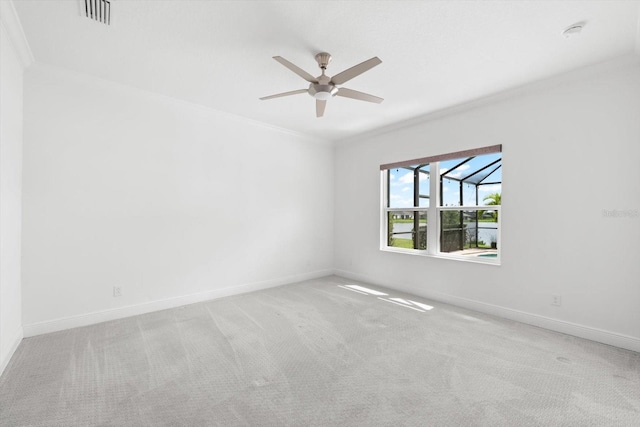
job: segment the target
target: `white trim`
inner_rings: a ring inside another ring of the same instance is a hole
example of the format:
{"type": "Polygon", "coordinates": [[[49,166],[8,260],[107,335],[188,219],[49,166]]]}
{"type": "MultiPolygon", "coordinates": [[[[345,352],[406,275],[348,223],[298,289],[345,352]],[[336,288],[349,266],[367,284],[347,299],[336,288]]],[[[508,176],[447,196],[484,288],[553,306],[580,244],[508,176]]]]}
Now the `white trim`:
{"type": "Polygon", "coordinates": [[[34,57],[27,40],[12,0],[5,1],[0,1],[0,24],[6,35],[14,48],[21,63],[24,68],[29,67],[34,61],[34,57]]]}
{"type": "Polygon", "coordinates": [[[387,216],[386,209],[388,194],[388,181],[387,176],[389,172],[381,170],[380,173],[380,204],[379,202],[380,210],[380,222],[379,249],[382,250],[387,247],[388,241],[388,220],[387,216]]]}
{"type": "Polygon", "coordinates": [[[29,337],[114,320],[157,311],[220,298],[284,285],[327,276],[332,274],[333,270],[321,270],[313,272],[306,273],[280,278],[257,282],[170,298],[90,313],[23,325],[25,337],[29,337]]]}
{"type": "Polygon", "coordinates": [[[430,207],[392,207],[386,208],[387,207],[384,208],[385,212],[402,212],[409,211],[414,212],[412,211],[428,212],[429,208],[430,207]]]}
{"type": "Polygon", "coordinates": [[[22,340],[24,336],[23,328],[20,328],[16,337],[9,350],[7,354],[6,359],[0,361],[0,376],[1,376],[11,360],[14,354],[22,340]]]}
{"type": "MultiPolygon", "coordinates": [[[[548,317],[470,299],[437,292],[431,292],[425,289],[417,295],[435,301],[440,302],[523,323],[550,330],[633,351],[640,352],[640,338],[634,337],[548,317]]],[[[412,294],[416,294],[415,289],[405,289],[401,286],[391,286],[388,282],[384,282],[369,276],[337,269],[333,273],[343,278],[372,284],[412,294]]]]}
{"type": "Polygon", "coordinates": [[[436,206],[437,211],[453,210],[453,211],[457,210],[461,210],[465,211],[467,210],[476,211],[481,210],[490,211],[495,210],[500,211],[501,205],[463,205],[461,206],[436,206]]]}
{"type": "Polygon", "coordinates": [[[433,254],[421,249],[414,249],[402,248],[386,246],[379,249],[384,252],[396,253],[410,255],[420,256],[429,258],[433,258],[456,261],[497,266],[501,266],[500,260],[500,256],[490,258],[471,255],[456,255],[444,252],[439,252],[433,254]]]}

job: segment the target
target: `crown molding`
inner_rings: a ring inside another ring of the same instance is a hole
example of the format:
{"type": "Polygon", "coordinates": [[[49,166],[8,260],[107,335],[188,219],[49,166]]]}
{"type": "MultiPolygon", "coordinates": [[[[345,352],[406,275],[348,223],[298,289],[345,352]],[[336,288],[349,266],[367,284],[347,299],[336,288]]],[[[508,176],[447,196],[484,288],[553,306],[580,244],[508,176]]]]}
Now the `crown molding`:
{"type": "Polygon", "coordinates": [[[0,24],[15,50],[20,61],[24,68],[29,67],[34,61],[34,57],[30,48],[12,0],[0,1],[0,24]]]}
{"type": "Polygon", "coordinates": [[[462,113],[528,94],[532,94],[574,81],[579,78],[588,78],[625,67],[636,67],[640,65],[640,56],[633,53],[624,55],[593,64],[584,66],[580,68],[571,70],[555,75],[507,89],[466,102],[448,107],[411,118],[379,127],[357,134],[340,139],[334,140],[334,146],[344,145],[349,143],[365,141],[378,136],[418,126],[432,121],[462,113]]]}
{"type": "Polygon", "coordinates": [[[37,72],[40,70],[46,73],[52,73],[57,76],[67,76],[75,79],[79,79],[95,87],[97,85],[107,90],[112,91],[116,89],[128,92],[134,92],[141,95],[165,101],[169,103],[212,113],[241,123],[245,125],[247,124],[259,127],[283,134],[289,135],[304,141],[321,145],[333,146],[333,141],[310,134],[289,129],[246,117],[235,113],[231,113],[201,104],[130,85],[107,79],[94,75],[52,64],[39,61],[32,66],[32,72],[37,72]]]}

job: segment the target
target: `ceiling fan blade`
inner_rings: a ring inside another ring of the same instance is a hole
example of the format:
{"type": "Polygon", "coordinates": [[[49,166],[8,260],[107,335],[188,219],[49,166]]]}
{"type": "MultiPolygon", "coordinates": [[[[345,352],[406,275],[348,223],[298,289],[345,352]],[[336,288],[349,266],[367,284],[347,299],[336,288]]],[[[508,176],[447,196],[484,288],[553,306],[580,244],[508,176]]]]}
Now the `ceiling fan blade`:
{"type": "Polygon", "coordinates": [[[308,93],[308,89],[301,89],[299,90],[291,91],[272,95],[264,97],[258,98],[261,100],[265,100],[282,97],[298,94],[304,93],[308,93]]]}
{"type": "Polygon", "coordinates": [[[326,105],[326,100],[316,100],[316,115],[319,119],[319,117],[323,117],[326,105]]]}
{"type": "Polygon", "coordinates": [[[279,56],[274,56],[273,59],[274,59],[298,75],[307,81],[311,83],[318,83],[317,79],[313,76],[292,63],[285,59],[279,56]]]}
{"type": "Polygon", "coordinates": [[[377,103],[381,103],[384,99],[382,98],[361,92],[345,88],[339,88],[338,92],[337,92],[336,96],[340,96],[369,102],[377,103]]]}
{"type": "Polygon", "coordinates": [[[370,59],[341,72],[332,77],[331,82],[334,84],[339,85],[344,83],[378,65],[382,62],[378,57],[374,57],[370,59]]]}

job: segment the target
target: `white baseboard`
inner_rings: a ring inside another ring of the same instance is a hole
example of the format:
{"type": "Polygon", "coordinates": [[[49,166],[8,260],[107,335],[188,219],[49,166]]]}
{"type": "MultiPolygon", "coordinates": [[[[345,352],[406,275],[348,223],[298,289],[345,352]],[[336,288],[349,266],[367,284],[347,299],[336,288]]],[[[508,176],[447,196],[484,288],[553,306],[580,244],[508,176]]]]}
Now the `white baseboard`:
{"type": "MultiPolygon", "coordinates": [[[[496,316],[570,335],[633,351],[640,352],[640,339],[633,337],[548,317],[473,300],[446,294],[426,290],[418,295],[421,297],[496,316]]],[[[415,294],[415,289],[404,289],[396,283],[391,284],[365,275],[337,269],[333,272],[337,276],[348,279],[373,284],[400,291],[415,294]]]]}
{"type": "Polygon", "coordinates": [[[225,297],[284,285],[327,276],[333,274],[333,270],[320,270],[318,271],[268,280],[208,291],[138,304],[106,310],[28,324],[23,326],[25,337],[29,337],[78,327],[85,326],[147,313],[225,297]]]}
{"type": "Polygon", "coordinates": [[[20,328],[17,335],[14,340],[8,352],[3,359],[0,354],[0,377],[8,365],[11,359],[18,347],[24,337],[23,328],[20,328]]]}

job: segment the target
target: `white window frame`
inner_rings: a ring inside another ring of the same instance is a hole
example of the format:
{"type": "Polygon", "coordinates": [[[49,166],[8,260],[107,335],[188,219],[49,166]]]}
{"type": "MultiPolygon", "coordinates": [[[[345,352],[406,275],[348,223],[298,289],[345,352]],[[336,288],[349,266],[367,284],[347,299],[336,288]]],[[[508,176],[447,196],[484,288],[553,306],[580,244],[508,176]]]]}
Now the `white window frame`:
{"type": "MultiPolygon", "coordinates": [[[[440,206],[441,202],[439,179],[430,179],[429,194],[429,207],[404,207],[400,208],[388,207],[388,170],[395,168],[395,164],[381,165],[380,178],[381,197],[380,204],[381,208],[380,215],[380,250],[390,252],[448,259],[476,263],[495,265],[501,265],[501,236],[502,232],[501,221],[502,217],[501,210],[502,206],[498,205],[462,206],[440,206]],[[440,213],[448,210],[459,211],[463,210],[468,211],[488,210],[497,211],[497,256],[493,258],[483,257],[464,254],[457,254],[440,251],[441,234],[440,213]],[[427,249],[411,249],[388,246],[388,212],[414,212],[414,215],[420,212],[427,212],[427,249]]],[[[400,163],[415,165],[429,163],[429,172],[431,177],[440,177],[440,161],[425,161],[428,157],[400,163]]],[[[471,153],[483,150],[487,152],[501,152],[501,145],[470,151],[471,153]]],[[[463,157],[469,153],[459,152],[446,155],[450,158],[463,157]]]]}

